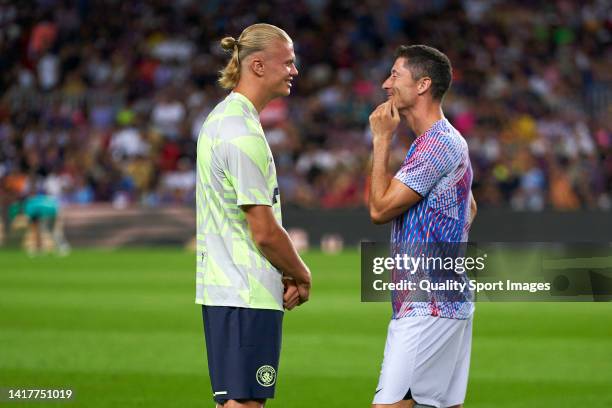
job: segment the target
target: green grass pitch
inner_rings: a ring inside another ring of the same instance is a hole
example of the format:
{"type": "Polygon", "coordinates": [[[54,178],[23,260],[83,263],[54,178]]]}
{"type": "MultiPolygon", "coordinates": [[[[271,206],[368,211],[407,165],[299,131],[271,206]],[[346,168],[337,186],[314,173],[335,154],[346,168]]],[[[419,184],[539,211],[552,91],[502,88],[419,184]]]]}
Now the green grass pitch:
{"type": "MultiPolygon", "coordinates": [[[[31,259],[21,252],[0,250],[0,387],[31,388],[72,388],[76,394],[74,400],[66,403],[22,403],[9,406],[142,407],[213,407],[207,371],[200,308],[194,304],[195,255],[180,249],[152,249],[109,251],[79,249],[66,258],[46,256],[31,259]]],[[[472,362],[466,407],[612,407],[612,303],[478,303],[475,317],[472,362]]],[[[368,407],[377,382],[390,310],[389,304],[359,303],[359,258],[356,251],[332,256],[313,252],[304,255],[313,272],[314,286],[310,302],[285,316],[283,346],[276,397],[267,407],[368,407]]]]}

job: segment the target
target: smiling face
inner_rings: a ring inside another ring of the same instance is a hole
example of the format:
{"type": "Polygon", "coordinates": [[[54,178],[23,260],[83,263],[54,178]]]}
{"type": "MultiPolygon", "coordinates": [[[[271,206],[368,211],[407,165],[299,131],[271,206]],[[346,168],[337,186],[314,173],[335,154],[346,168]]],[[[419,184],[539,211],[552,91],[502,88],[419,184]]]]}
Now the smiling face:
{"type": "Polygon", "coordinates": [[[405,58],[401,57],[397,58],[391,70],[391,74],[384,82],[382,86],[386,93],[389,100],[392,100],[399,111],[409,109],[415,105],[419,94],[419,83],[422,79],[416,81],[414,80],[411,72],[407,66],[405,58]]]}
{"type": "Polygon", "coordinates": [[[266,86],[274,97],[283,96],[287,96],[291,93],[292,82],[293,78],[298,75],[298,71],[295,65],[295,56],[293,44],[279,39],[271,44],[265,51],[264,63],[265,71],[264,75],[266,86]]]}

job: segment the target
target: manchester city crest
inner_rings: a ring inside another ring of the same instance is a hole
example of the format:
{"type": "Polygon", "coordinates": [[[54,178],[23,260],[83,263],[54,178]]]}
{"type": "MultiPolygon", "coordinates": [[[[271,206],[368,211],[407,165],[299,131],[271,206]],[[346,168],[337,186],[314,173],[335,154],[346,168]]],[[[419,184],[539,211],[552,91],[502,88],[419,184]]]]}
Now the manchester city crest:
{"type": "Polygon", "coordinates": [[[275,384],[276,377],[276,373],[275,368],[269,365],[265,365],[260,367],[257,371],[256,375],[256,379],[259,384],[265,387],[269,387],[275,384]]]}

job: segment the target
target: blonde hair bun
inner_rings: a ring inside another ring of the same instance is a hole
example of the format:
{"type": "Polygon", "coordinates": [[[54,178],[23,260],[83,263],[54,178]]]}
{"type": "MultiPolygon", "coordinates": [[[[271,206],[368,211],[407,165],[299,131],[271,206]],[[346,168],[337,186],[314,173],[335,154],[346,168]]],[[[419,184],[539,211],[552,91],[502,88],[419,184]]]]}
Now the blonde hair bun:
{"type": "Polygon", "coordinates": [[[221,47],[226,50],[230,51],[234,51],[233,50],[237,43],[237,40],[233,37],[228,36],[228,37],[223,38],[221,41],[221,47]]]}

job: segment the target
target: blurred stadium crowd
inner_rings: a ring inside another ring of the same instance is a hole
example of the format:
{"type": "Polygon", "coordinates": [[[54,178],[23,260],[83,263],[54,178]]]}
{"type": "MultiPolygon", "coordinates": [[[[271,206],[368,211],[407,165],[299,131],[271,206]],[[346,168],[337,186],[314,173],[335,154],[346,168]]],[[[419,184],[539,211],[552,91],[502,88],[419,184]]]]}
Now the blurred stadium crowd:
{"type": "MultiPolygon", "coordinates": [[[[294,39],[300,72],[290,97],[274,101],[260,116],[277,164],[283,203],[310,207],[339,208],[364,206],[370,148],[367,116],[385,98],[379,87],[391,67],[393,52],[398,45],[422,43],[437,47],[448,55],[454,66],[453,86],[444,104],[446,115],[468,140],[475,174],[474,191],[480,207],[511,207],[518,210],[610,208],[612,186],[611,67],[612,14],[608,0],[504,1],[473,0],[416,2],[398,0],[342,1],[308,0],[279,1],[259,4],[248,1],[66,1],[40,0],[32,4],[0,0],[0,184],[5,202],[33,191],[45,191],[65,203],[85,205],[95,201],[111,202],[118,207],[139,203],[150,206],[194,202],[196,139],[205,116],[224,94],[216,84],[217,72],[227,60],[218,43],[224,35],[238,36],[243,28],[255,22],[268,22],[284,28],[294,39]]],[[[403,128],[394,153],[394,162],[400,163],[414,136],[403,128]]]]}

